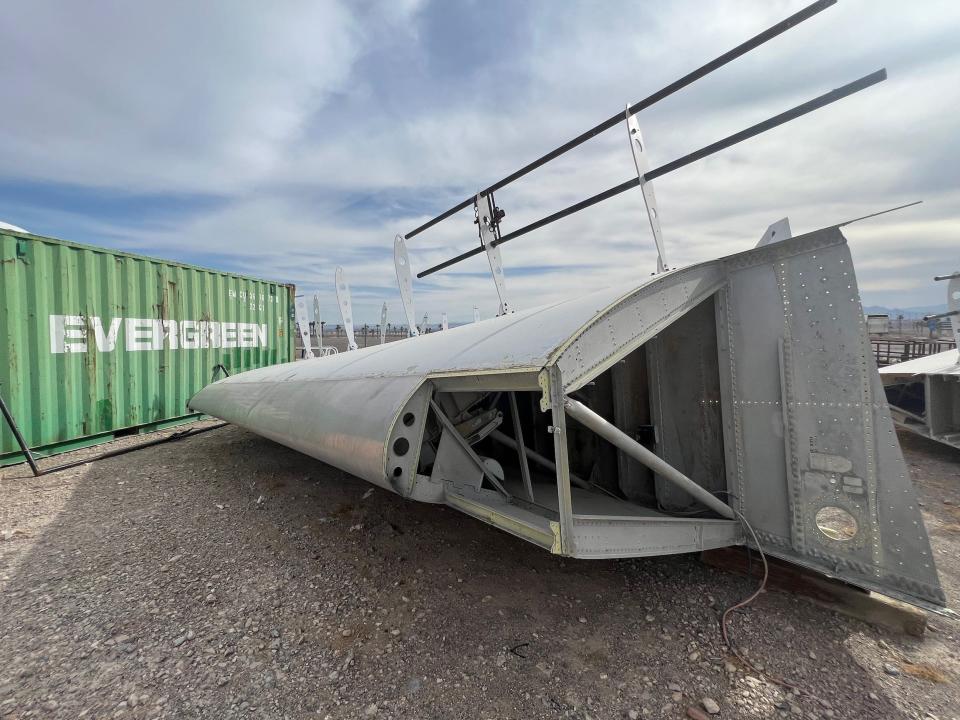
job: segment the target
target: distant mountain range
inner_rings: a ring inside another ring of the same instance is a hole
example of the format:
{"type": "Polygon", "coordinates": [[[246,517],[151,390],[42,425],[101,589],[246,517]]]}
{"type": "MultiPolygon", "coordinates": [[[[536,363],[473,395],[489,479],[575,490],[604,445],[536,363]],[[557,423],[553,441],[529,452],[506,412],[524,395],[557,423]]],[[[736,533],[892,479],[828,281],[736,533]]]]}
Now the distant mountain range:
{"type": "Polygon", "coordinates": [[[885,314],[894,319],[901,315],[905,318],[919,318],[928,315],[946,312],[946,304],[940,304],[934,305],[903,308],[892,308],[881,306],[864,306],[863,310],[865,314],[885,314]]]}

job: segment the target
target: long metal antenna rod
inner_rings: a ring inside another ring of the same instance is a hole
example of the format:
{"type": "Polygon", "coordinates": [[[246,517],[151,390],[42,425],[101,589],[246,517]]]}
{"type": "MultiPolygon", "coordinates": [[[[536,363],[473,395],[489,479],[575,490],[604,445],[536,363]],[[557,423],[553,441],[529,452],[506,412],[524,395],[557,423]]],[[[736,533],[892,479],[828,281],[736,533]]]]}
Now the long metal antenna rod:
{"type": "MultiPolygon", "coordinates": [[[[684,76],[628,108],[628,115],[636,114],[671,95],[822,11],[834,4],[837,0],[819,0],[684,76]]],[[[623,122],[624,114],[620,112],[485,189],[479,194],[488,195],[580,145],[606,130],[623,122]]],[[[410,239],[441,221],[472,205],[475,199],[475,194],[405,235],[405,239],[410,239]]]]}
{"type": "Polygon", "coordinates": [[[921,204],[923,200],[920,200],[894,207],[842,222],[837,225],[837,227],[842,227],[857,222],[910,207],[921,204]]]}
{"type": "MultiPolygon", "coordinates": [[[[706,157],[851,95],[886,79],[886,69],[882,69],[788,110],[650,171],[643,176],[645,181],[653,180],[706,157]]],[[[498,238],[491,245],[497,246],[641,185],[641,178],[636,177],[498,238]]],[[[419,273],[417,277],[422,278],[485,251],[481,246],[468,251],[419,273]]]]}

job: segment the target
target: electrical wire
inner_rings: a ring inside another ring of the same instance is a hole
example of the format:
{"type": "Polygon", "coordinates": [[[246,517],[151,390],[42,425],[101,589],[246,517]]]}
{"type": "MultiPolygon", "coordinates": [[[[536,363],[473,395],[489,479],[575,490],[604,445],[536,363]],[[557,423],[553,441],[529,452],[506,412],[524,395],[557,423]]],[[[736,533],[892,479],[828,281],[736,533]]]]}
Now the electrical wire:
{"type": "Polygon", "coordinates": [[[761,558],[763,566],[763,574],[760,584],[752,594],[725,609],[722,615],[720,624],[722,637],[725,644],[739,661],[750,670],[777,685],[797,693],[803,692],[797,685],[758,668],[743,656],[732,641],[728,625],[729,619],[732,613],[749,605],[765,591],[769,573],[769,568],[767,560],[755,531],[743,515],[734,508],[735,514],[750,534],[761,558]]]}

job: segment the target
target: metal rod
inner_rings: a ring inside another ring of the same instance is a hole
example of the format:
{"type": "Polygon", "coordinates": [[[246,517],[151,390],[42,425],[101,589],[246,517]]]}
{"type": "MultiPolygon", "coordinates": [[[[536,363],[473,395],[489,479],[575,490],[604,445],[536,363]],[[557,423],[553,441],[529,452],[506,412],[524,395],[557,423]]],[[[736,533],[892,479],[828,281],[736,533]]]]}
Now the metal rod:
{"type": "MultiPolygon", "coordinates": [[[[528,459],[539,465],[552,473],[556,473],[556,466],[554,462],[533,450],[525,446],[523,448],[525,454],[528,459]]],[[[515,440],[497,429],[490,433],[489,437],[494,440],[514,450],[520,450],[515,440]]],[[[581,478],[571,473],[570,476],[571,483],[583,489],[589,490],[591,487],[589,483],[581,478]]]]}
{"type": "MultiPolygon", "coordinates": [[[[788,110],[743,130],[690,153],[646,173],[643,177],[646,182],[660,177],[823,107],[846,97],[886,79],[886,69],[881,69],[877,71],[788,110]]],[[[640,178],[633,178],[622,183],[500,237],[490,245],[497,246],[627,191],[640,185],[640,178]]],[[[483,248],[476,248],[417,274],[417,278],[422,278],[460,261],[484,252],[483,248]]]]}
{"type": "MultiPolygon", "coordinates": [[[[698,68],[628,108],[627,115],[634,115],[671,95],[813,16],[834,4],[837,0],[819,0],[698,68]]],[[[571,150],[623,121],[625,113],[619,112],[573,139],[558,147],[485,189],[481,194],[486,195],[501,188],[571,150]]],[[[474,195],[406,234],[404,239],[409,239],[474,203],[474,195]]]]}
{"type": "Polygon", "coordinates": [[[655,454],[617,428],[602,417],[574,399],[568,397],[564,398],[564,408],[567,414],[606,440],[625,453],[686,492],[700,502],[724,517],[732,520],[736,519],[734,512],[729,506],[655,454]]]}
{"type": "Polygon", "coordinates": [[[940,319],[960,315],[960,310],[954,310],[943,313],[928,315],[922,318],[923,321],[927,321],[935,319],[940,319]]]}
{"type": "Polygon", "coordinates": [[[922,203],[924,201],[920,200],[873,213],[846,221],[838,224],[837,227],[842,227],[853,223],[903,209],[917,205],[922,203]]]}
{"type": "Polygon", "coordinates": [[[786,111],[676,160],[654,169],[645,174],[645,180],[651,180],[657,178],[684,166],[793,120],[885,80],[887,75],[884,67],[872,73],[786,111]]]}
{"type": "Polygon", "coordinates": [[[430,398],[430,405],[438,419],[444,427],[458,443],[480,470],[483,475],[487,477],[499,492],[507,499],[513,498],[494,475],[491,472],[459,432],[434,399],[430,398]]]}
{"type": "Polygon", "coordinates": [[[518,405],[515,392],[509,392],[509,401],[512,420],[520,465],[523,484],[528,497],[531,502],[535,501],[529,467],[525,451],[525,447],[519,415],[518,405]]]}
{"type": "Polygon", "coordinates": [[[936,276],[932,279],[935,281],[951,280],[952,279],[960,278],[960,272],[956,272],[948,275],[936,276]]]}
{"type": "Polygon", "coordinates": [[[0,409],[18,444],[32,471],[35,476],[40,476],[41,472],[37,465],[29,447],[25,441],[13,416],[1,394],[0,396],[0,409]]]}

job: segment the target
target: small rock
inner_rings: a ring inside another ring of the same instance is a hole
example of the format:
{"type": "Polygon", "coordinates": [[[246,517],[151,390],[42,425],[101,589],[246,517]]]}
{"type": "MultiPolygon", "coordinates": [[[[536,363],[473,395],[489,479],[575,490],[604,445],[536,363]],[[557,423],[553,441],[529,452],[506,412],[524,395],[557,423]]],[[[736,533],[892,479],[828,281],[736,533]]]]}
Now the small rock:
{"type": "Polygon", "coordinates": [[[873,701],[879,701],[880,699],[878,695],[872,692],[868,693],[868,698],[873,701]]]}
{"type": "Polygon", "coordinates": [[[724,667],[725,672],[732,674],[737,671],[737,666],[730,662],[725,662],[724,667]]]}
{"type": "Polygon", "coordinates": [[[173,639],[172,643],[174,647],[178,647],[184,644],[187,639],[185,635],[181,635],[173,639]]]}
{"type": "Polygon", "coordinates": [[[676,683],[668,683],[667,688],[672,692],[681,692],[682,688],[676,683]]]}
{"type": "Polygon", "coordinates": [[[341,635],[344,637],[349,637],[353,634],[351,629],[345,629],[341,631],[341,635]]]}
{"type": "Polygon", "coordinates": [[[578,619],[579,622],[583,624],[587,623],[587,619],[585,617],[581,616],[578,619]]]}
{"type": "Polygon", "coordinates": [[[638,710],[632,709],[628,711],[628,716],[629,720],[638,720],[639,716],[638,710]]]}
{"type": "Polygon", "coordinates": [[[135,694],[130,694],[127,700],[128,705],[132,708],[136,707],[139,703],[139,697],[135,694]]]}
{"type": "Polygon", "coordinates": [[[695,662],[699,660],[700,658],[700,653],[695,651],[689,654],[688,658],[691,662],[695,662]]]}
{"type": "Polygon", "coordinates": [[[336,681],[339,677],[339,672],[335,670],[331,671],[328,675],[328,679],[331,681],[336,681]]]}
{"type": "Polygon", "coordinates": [[[188,630],[185,636],[187,640],[192,640],[195,638],[195,634],[193,630],[188,630]]]}
{"type": "Polygon", "coordinates": [[[655,617],[652,615],[648,614],[645,619],[647,623],[651,623],[655,621],[655,617]]]}
{"type": "Polygon", "coordinates": [[[883,663],[883,670],[885,674],[892,676],[897,676],[901,674],[901,672],[899,668],[889,663],[883,663]]]}
{"type": "Polygon", "coordinates": [[[372,717],[376,715],[378,711],[378,708],[376,704],[369,704],[364,711],[364,715],[368,717],[372,717]]]}
{"type": "Polygon", "coordinates": [[[51,711],[57,709],[59,703],[55,700],[51,699],[43,703],[44,709],[51,711]]]}
{"type": "Polygon", "coordinates": [[[709,716],[702,711],[698,708],[691,706],[686,709],[687,717],[693,720],[709,720],[709,716]]]}
{"type": "Polygon", "coordinates": [[[682,699],[682,692],[673,692],[671,695],[671,699],[675,702],[679,703],[682,699]]]}
{"type": "Polygon", "coordinates": [[[720,707],[718,703],[713,699],[709,697],[705,697],[701,699],[701,703],[704,709],[708,713],[712,715],[716,715],[720,713],[720,707]]]}
{"type": "Polygon", "coordinates": [[[817,660],[817,656],[815,652],[814,651],[810,651],[808,654],[809,658],[812,660],[817,660]]]}

